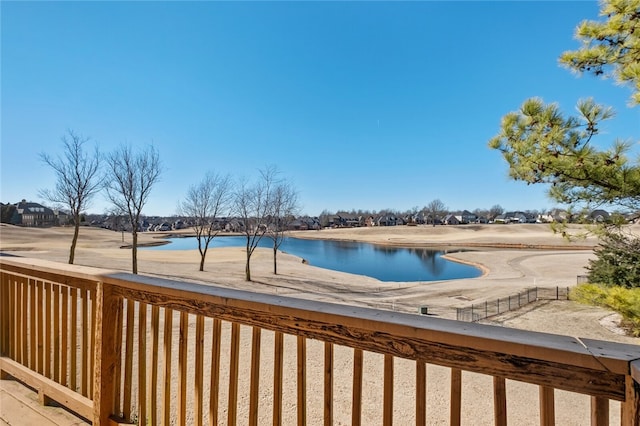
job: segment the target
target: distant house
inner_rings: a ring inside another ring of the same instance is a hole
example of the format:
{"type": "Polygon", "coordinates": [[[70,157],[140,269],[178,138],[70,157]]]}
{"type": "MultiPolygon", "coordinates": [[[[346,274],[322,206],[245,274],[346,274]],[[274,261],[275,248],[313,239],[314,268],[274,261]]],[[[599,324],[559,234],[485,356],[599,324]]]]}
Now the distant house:
{"type": "Polygon", "coordinates": [[[311,217],[305,216],[307,217],[301,217],[293,220],[287,227],[291,230],[317,230],[321,229],[320,220],[316,217],[311,217]]]}
{"type": "Polygon", "coordinates": [[[48,227],[57,225],[57,218],[53,210],[35,202],[28,202],[24,199],[15,205],[16,207],[15,211],[11,219],[12,224],[28,227],[48,227]]]}
{"type": "Polygon", "coordinates": [[[513,212],[508,212],[497,216],[494,220],[495,223],[535,223],[537,219],[533,215],[518,211],[513,212]]]}
{"type": "Polygon", "coordinates": [[[379,226],[395,226],[404,224],[404,221],[400,218],[399,218],[394,215],[380,215],[376,220],[376,225],[379,226]]]}
{"type": "Polygon", "coordinates": [[[478,217],[476,214],[472,213],[467,210],[465,210],[460,213],[455,215],[461,224],[467,224],[474,223],[476,222],[478,217]]]}
{"type": "Polygon", "coordinates": [[[175,230],[179,230],[187,228],[189,226],[183,220],[179,219],[175,221],[174,221],[172,225],[172,229],[175,230]]]}
{"type": "Polygon", "coordinates": [[[364,218],[355,214],[343,213],[338,213],[330,222],[330,226],[335,227],[341,228],[348,227],[348,228],[353,227],[358,227],[363,226],[364,222],[364,218]]]}
{"type": "Polygon", "coordinates": [[[453,214],[448,214],[444,219],[442,223],[446,225],[458,225],[461,223],[459,219],[453,214]]]}

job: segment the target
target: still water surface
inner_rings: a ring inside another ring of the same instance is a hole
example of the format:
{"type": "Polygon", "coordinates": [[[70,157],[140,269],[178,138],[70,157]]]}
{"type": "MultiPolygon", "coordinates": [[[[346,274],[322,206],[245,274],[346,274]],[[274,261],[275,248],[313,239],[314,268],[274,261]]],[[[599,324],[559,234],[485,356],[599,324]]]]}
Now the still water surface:
{"type": "MultiPolygon", "coordinates": [[[[474,267],[442,259],[443,251],[418,248],[386,247],[367,243],[287,238],[282,244],[280,250],[305,259],[312,265],[328,269],[373,277],[381,281],[398,281],[403,282],[444,280],[479,277],[482,271],[474,267]]],[[[197,249],[197,239],[190,237],[172,239],[170,244],[144,248],[151,250],[188,250],[197,249]]],[[[244,247],[247,240],[243,237],[219,236],[213,239],[209,247],[244,247]]],[[[272,240],[264,237],[260,243],[260,247],[272,247],[272,240]]]]}

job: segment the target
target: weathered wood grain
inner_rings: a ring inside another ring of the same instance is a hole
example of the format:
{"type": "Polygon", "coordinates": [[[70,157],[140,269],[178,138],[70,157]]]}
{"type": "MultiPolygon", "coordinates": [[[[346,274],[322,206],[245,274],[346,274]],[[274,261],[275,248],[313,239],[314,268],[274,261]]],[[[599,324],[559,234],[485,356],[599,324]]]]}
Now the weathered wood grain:
{"type": "Polygon", "coordinates": [[[111,286],[98,284],[95,307],[98,312],[95,328],[96,339],[94,387],[93,398],[93,414],[92,419],[95,426],[107,425],[112,414],[120,415],[114,412],[115,400],[119,398],[116,386],[116,377],[120,375],[118,360],[120,356],[121,342],[117,338],[118,334],[114,332],[113,325],[120,323],[117,318],[122,317],[123,304],[119,296],[113,294],[111,286]]]}

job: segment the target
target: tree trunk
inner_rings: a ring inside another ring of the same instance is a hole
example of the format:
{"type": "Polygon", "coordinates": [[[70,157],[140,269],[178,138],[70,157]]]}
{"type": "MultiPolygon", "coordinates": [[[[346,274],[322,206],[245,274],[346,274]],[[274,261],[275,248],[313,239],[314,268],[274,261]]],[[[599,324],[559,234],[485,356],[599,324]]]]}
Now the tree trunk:
{"type": "Polygon", "coordinates": [[[277,249],[274,245],[273,252],[273,264],[274,270],[273,268],[274,274],[275,275],[277,275],[277,249]]]}
{"type": "Polygon", "coordinates": [[[208,243],[205,246],[203,250],[202,245],[202,239],[199,235],[197,238],[198,244],[198,249],[201,256],[199,271],[204,271],[204,266],[208,243]]]}
{"type": "Polygon", "coordinates": [[[245,276],[245,281],[251,281],[250,264],[250,260],[252,252],[250,245],[249,236],[247,236],[246,251],[246,255],[245,276]]]}
{"type": "Polygon", "coordinates": [[[245,281],[251,281],[250,264],[250,256],[251,255],[247,254],[247,258],[245,270],[245,281]]]}
{"type": "Polygon", "coordinates": [[[79,220],[79,215],[76,217],[74,217],[74,233],[71,246],[70,249],[69,259],[68,263],[72,264],[74,263],[75,251],[79,234],[79,229],[80,225],[79,220]]]}
{"type": "Polygon", "coordinates": [[[132,273],[137,275],[137,231],[134,225],[134,229],[132,231],[132,273]]]}

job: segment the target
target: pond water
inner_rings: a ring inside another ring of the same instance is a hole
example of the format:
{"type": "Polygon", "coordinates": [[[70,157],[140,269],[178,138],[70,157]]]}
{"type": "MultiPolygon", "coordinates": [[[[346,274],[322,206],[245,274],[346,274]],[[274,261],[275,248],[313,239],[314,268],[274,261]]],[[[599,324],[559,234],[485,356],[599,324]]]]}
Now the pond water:
{"type": "MultiPolygon", "coordinates": [[[[286,238],[280,247],[280,250],[302,258],[312,265],[328,269],[373,277],[381,281],[391,281],[404,282],[446,280],[478,277],[482,274],[479,269],[472,266],[446,260],[442,256],[446,252],[422,248],[411,248],[380,246],[367,243],[286,238]]],[[[173,238],[169,244],[143,248],[147,250],[197,250],[197,240],[193,237],[186,238],[173,238]]],[[[218,236],[212,240],[210,247],[245,247],[247,238],[239,236],[218,236]]],[[[260,242],[260,247],[272,247],[272,240],[264,237],[260,242]]]]}

